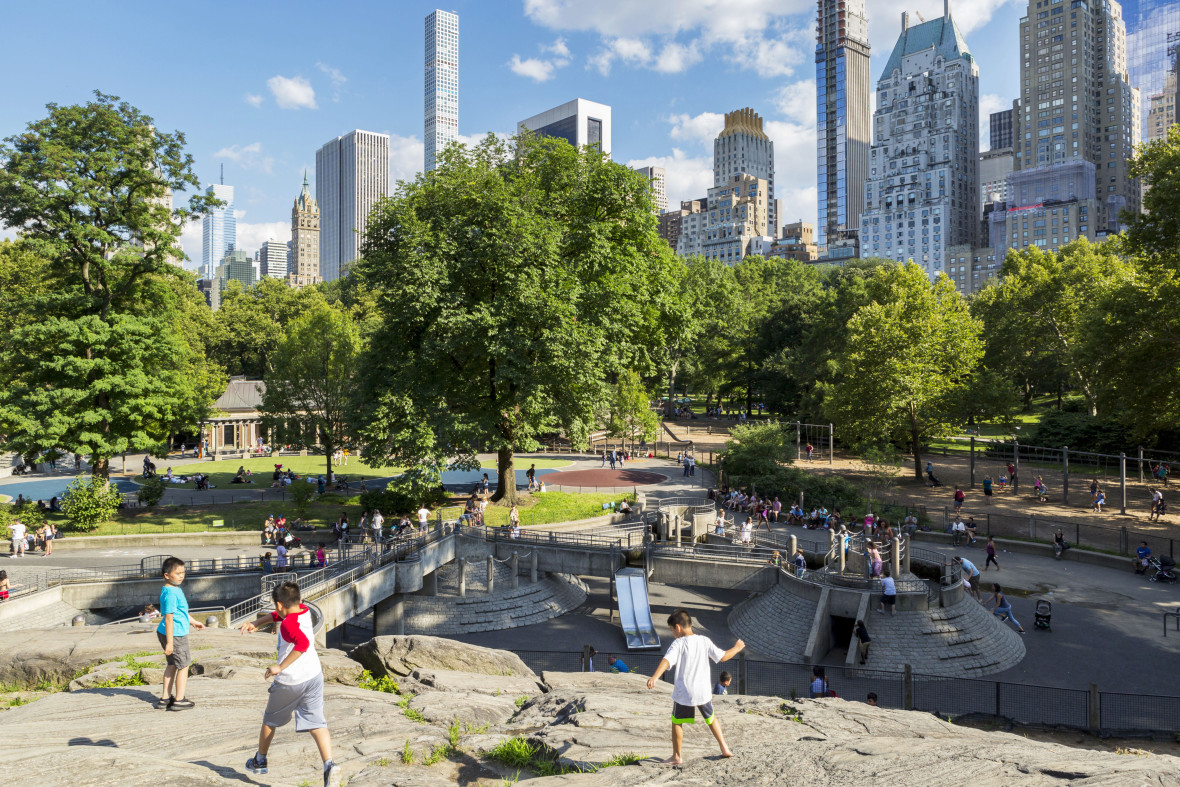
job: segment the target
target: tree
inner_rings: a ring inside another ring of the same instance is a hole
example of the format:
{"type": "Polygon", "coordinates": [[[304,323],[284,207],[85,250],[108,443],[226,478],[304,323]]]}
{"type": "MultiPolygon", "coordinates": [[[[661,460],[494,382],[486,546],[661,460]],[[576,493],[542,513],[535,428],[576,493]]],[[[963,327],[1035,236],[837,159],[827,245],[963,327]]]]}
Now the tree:
{"type": "Polygon", "coordinates": [[[924,440],[953,433],[958,425],[954,418],[954,401],[974,371],[982,355],[981,324],[969,315],[966,302],[955,290],[949,278],[941,276],[932,284],[923,269],[911,263],[901,267],[877,269],[868,288],[874,301],[860,308],[849,322],[848,342],[838,362],[840,371],[827,403],[831,417],[854,442],[868,447],[888,441],[905,441],[913,452],[915,477],[922,478],[921,448],[924,440]]]}
{"type": "Polygon", "coordinates": [[[1174,124],[1168,128],[1167,137],[1139,145],[1128,176],[1141,179],[1147,188],[1141,213],[1123,212],[1123,221],[1127,224],[1126,237],[1128,252],[1141,255],[1147,265],[1165,267],[1175,273],[1180,273],[1180,218],[1175,207],[1180,203],[1180,125],[1174,124]]]}
{"type": "Polygon", "coordinates": [[[266,386],[260,408],[263,426],[278,436],[276,442],[304,447],[320,444],[326,455],[327,475],[331,477],[333,452],[344,444],[354,375],[362,347],[359,332],[347,313],[322,303],[308,313],[293,320],[273,354],[265,379],[266,386]]]}
{"type": "Polygon", "coordinates": [[[69,484],[61,502],[63,512],[72,529],[81,532],[91,531],[109,520],[115,515],[122,500],[122,496],[118,489],[107,480],[96,476],[77,477],[69,484]]]}
{"type": "Polygon", "coordinates": [[[32,316],[0,339],[0,383],[0,417],[7,433],[6,446],[26,454],[57,447],[90,456],[93,472],[105,479],[113,454],[153,447],[180,423],[195,426],[212,402],[193,383],[192,371],[205,363],[175,331],[176,301],[168,281],[188,276],[171,263],[184,256],[177,239],[188,220],[216,202],[198,194],[184,207],[170,209],[170,192],[199,186],[189,156],[183,152],[184,135],[156,130],[153,120],[119,99],[96,92],[96,100],[84,106],[48,105],[49,114],[0,144],[0,223],[17,228],[24,249],[44,261],[49,287],[47,293],[17,294],[19,309],[32,316]]]}
{"type": "Polygon", "coordinates": [[[649,397],[638,374],[631,370],[625,370],[618,375],[611,401],[608,431],[611,436],[626,438],[632,445],[638,436],[646,440],[654,439],[659,428],[659,419],[651,408],[649,397]]]}
{"type": "Polygon", "coordinates": [[[494,498],[511,504],[516,498],[514,453],[536,448],[540,436],[562,429],[574,444],[583,444],[610,400],[610,380],[629,368],[646,377],[662,371],[677,267],[683,265],[658,236],[646,180],[590,148],[576,149],[562,140],[521,137],[507,144],[490,137],[475,147],[450,146],[435,170],[400,184],[394,196],[378,205],[369,221],[361,258],[351,269],[363,286],[375,291],[380,322],[361,365],[355,418],[366,456],[434,467],[456,461],[468,467],[479,450],[496,452],[499,481],[494,498]]]}
{"type": "Polygon", "coordinates": [[[280,342],[285,329],[292,320],[326,301],[318,287],[291,288],[283,281],[267,277],[247,288],[233,281],[222,295],[221,306],[214,314],[215,331],[210,335],[209,348],[210,357],[224,367],[232,375],[243,375],[251,379],[260,379],[264,376],[271,356],[280,342]]]}

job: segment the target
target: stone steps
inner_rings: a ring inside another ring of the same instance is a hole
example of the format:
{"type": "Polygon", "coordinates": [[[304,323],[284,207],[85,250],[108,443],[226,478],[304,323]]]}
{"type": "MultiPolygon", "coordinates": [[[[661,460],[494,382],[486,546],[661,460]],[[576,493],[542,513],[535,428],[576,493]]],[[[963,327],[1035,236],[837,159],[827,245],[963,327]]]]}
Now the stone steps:
{"type": "Polygon", "coordinates": [[[765,656],[785,661],[801,661],[815,615],[816,603],[790,593],[781,585],[775,585],[763,593],[739,605],[729,616],[728,624],[731,632],[742,638],[754,651],[765,656]]]}
{"type": "Polygon", "coordinates": [[[456,634],[509,629],[543,622],[566,613],[583,605],[587,597],[587,587],[576,577],[561,575],[547,577],[534,584],[526,582],[516,589],[508,587],[511,578],[510,574],[494,595],[472,595],[470,586],[466,597],[435,597],[413,596],[406,599],[405,622],[407,633],[438,634],[456,634]]]}

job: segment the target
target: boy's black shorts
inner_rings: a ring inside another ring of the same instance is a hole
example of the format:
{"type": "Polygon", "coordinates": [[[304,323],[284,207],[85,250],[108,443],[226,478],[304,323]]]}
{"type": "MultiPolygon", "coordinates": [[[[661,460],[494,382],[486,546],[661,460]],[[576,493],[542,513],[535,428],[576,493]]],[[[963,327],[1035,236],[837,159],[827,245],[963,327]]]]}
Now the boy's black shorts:
{"type": "Polygon", "coordinates": [[[673,724],[691,724],[695,723],[695,712],[699,709],[701,713],[703,721],[708,725],[712,725],[714,718],[714,710],[711,702],[706,703],[698,706],[686,706],[674,702],[672,714],[672,720],[673,724]]]}

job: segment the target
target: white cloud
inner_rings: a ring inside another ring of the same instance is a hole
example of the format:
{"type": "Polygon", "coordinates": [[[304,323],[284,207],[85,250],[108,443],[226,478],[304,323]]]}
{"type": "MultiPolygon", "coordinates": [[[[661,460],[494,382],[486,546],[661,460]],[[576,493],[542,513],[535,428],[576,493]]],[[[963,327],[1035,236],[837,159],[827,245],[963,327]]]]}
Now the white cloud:
{"type": "Polygon", "coordinates": [[[724,114],[712,112],[704,112],[697,115],[679,114],[670,116],[668,120],[672,125],[670,136],[674,139],[695,142],[706,145],[711,149],[713,140],[724,127],[724,114]]]}
{"type": "Polygon", "coordinates": [[[515,74],[529,78],[537,82],[543,82],[552,78],[556,70],[567,66],[571,59],[571,53],[564,39],[559,36],[552,45],[540,45],[540,51],[552,57],[530,58],[521,58],[518,54],[514,54],[509,62],[509,67],[515,74]]]}
{"type": "Polygon", "coordinates": [[[339,69],[330,66],[322,62],[317,62],[316,67],[330,78],[333,91],[333,102],[339,102],[343,85],[347,82],[347,78],[343,75],[339,69]]]}
{"type": "Polygon", "coordinates": [[[423,168],[425,151],[423,139],[413,136],[403,136],[396,134],[390,134],[390,186],[392,191],[397,181],[401,180],[412,181],[423,168]]]}
{"type": "Polygon", "coordinates": [[[556,67],[552,61],[533,58],[521,59],[519,55],[514,53],[509,63],[510,69],[517,75],[530,78],[537,82],[543,82],[552,78],[556,67]]]}
{"type": "Polygon", "coordinates": [[[244,146],[232,145],[217,151],[212,155],[218,159],[226,159],[239,164],[245,169],[256,169],[268,174],[272,174],[274,161],[273,157],[262,155],[262,147],[260,142],[255,142],[244,146]]]}
{"type": "Polygon", "coordinates": [[[805,125],[816,126],[816,83],[812,78],[791,83],[779,88],[773,95],[773,101],[780,114],[805,125]]]}
{"type": "Polygon", "coordinates": [[[980,150],[985,151],[990,149],[990,114],[1011,108],[1011,101],[994,94],[981,94],[979,100],[980,120],[979,124],[980,134],[980,150]]]}
{"type": "Polygon", "coordinates": [[[664,73],[678,73],[685,70],[700,61],[704,57],[697,42],[693,41],[686,45],[670,42],[663,47],[652,66],[655,70],[664,73]]]}
{"type": "MultiPolygon", "coordinates": [[[[869,15],[870,39],[874,44],[874,49],[881,46],[891,50],[900,33],[900,14],[904,11],[911,11],[911,24],[921,23],[913,16],[915,10],[927,20],[938,18],[943,14],[943,0],[873,0],[869,15]]],[[[965,36],[986,25],[1000,8],[1006,5],[1027,5],[1020,0],[961,0],[952,4],[952,15],[956,24],[965,36]]]]}
{"type": "Polygon", "coordinates": [[[673,148],[671,156],[654,156],[628,161],[627,166],[631,168],[649,166],[663,167],[666,172],[666,181],[665,185],[669,209],[678,207],[682,201],[704,197],[707,191],[713,184],[713,165],[711,156],[692,157],[679,148],[673,148]]]}
{"type": "Polygon", "coordinates": [[[256,107],[260,107],[264,100],[263,95],[257,94],[247,93],[244,98],[245,101],[252,106],[256,107]]]}
{"type": "Polygon", "coordinates": [[[286,109],[317,108],[314,89],[306,78],[297,76],[292,78],[276,75],[266,82],[279,107],[286,109]]]}

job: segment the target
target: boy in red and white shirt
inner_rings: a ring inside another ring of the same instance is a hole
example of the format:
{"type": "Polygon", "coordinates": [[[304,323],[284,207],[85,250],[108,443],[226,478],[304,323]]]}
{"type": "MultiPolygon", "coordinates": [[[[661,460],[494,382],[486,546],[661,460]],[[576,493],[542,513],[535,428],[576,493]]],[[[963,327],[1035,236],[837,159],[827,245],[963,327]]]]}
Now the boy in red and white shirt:
{"type": "Polygon", "coordinates": [[[309,609],[301,603],[301,592],[297,583],[288,581],[275,587],[272,593],[276,611],[264,613],[240,628],[243,634],[256,631],[258,627],[277,622],[277,663],[265,669],[264,679],[274,677],[264,715],[257,752],[246,764],[247,769],[257,774],[266,774],[268,770],[267,753],[277,727],[286,725],[294,714],[297,732],[310,732],[318,748],[323,761],[323,787],[339,782],[339,770],[332,760],[331,741],[324,714],[323,701],[323,674],[321,664],[315,649],[313,625],[309,609]]]}

